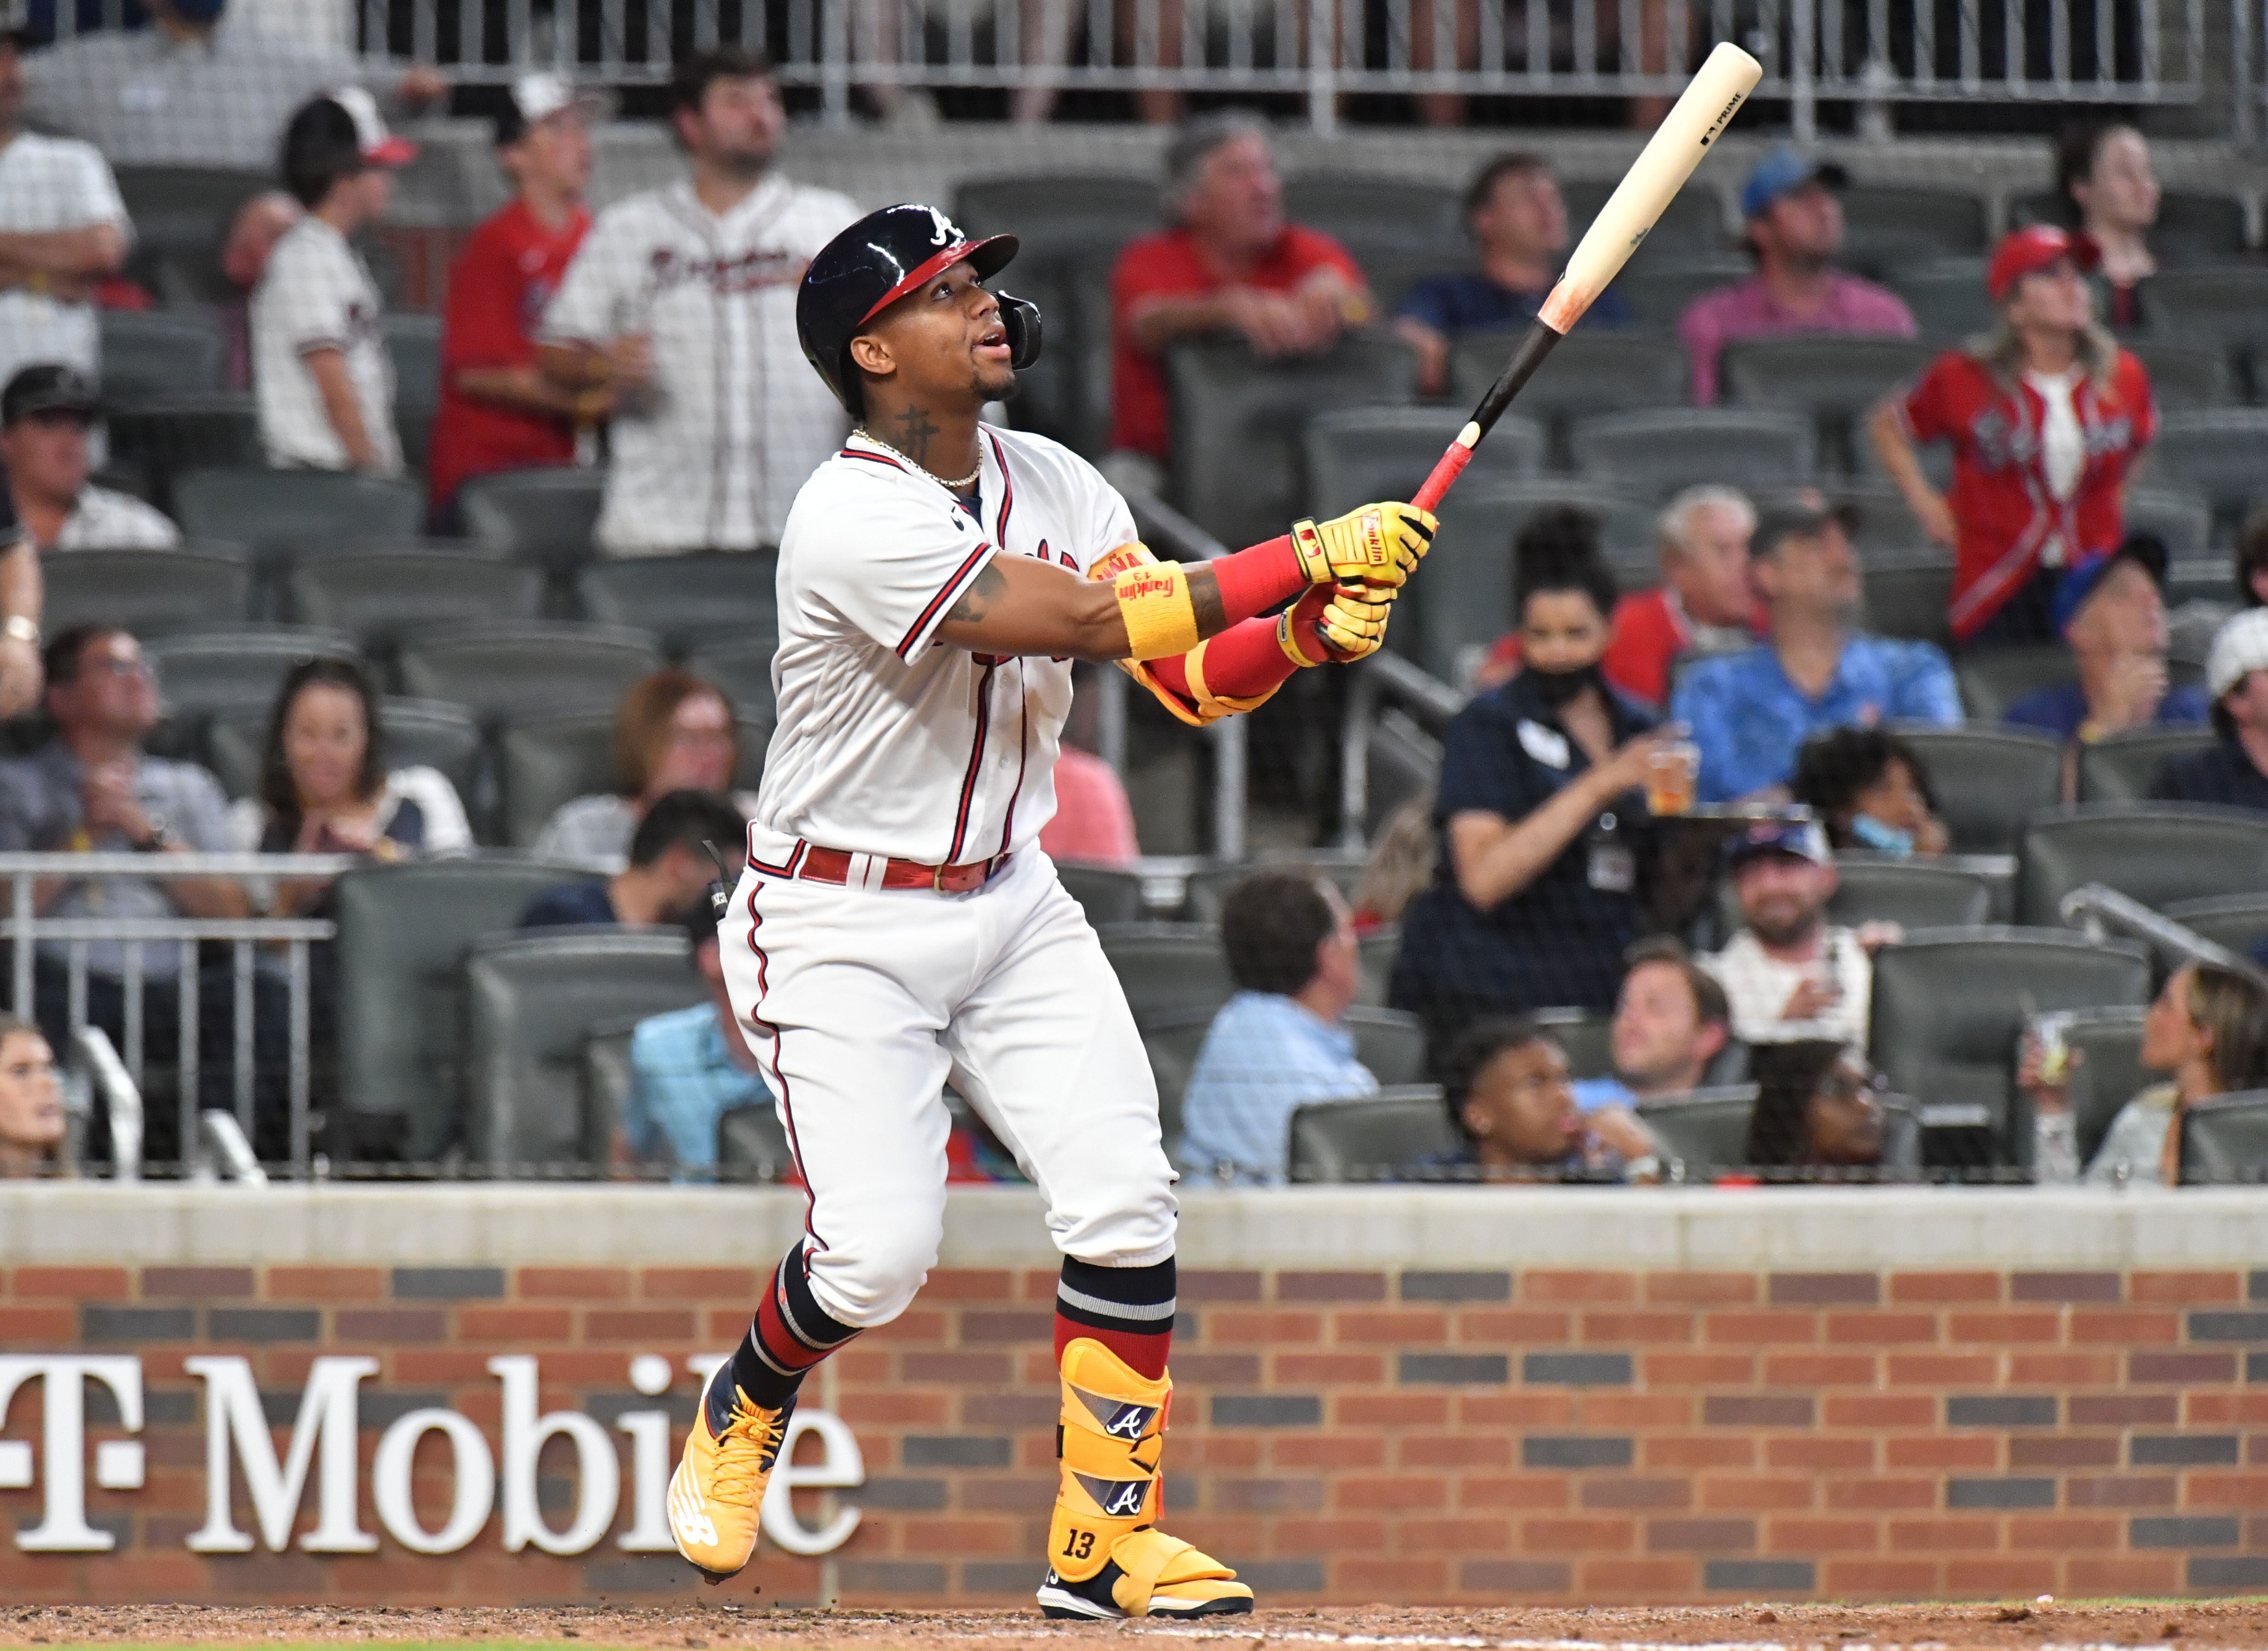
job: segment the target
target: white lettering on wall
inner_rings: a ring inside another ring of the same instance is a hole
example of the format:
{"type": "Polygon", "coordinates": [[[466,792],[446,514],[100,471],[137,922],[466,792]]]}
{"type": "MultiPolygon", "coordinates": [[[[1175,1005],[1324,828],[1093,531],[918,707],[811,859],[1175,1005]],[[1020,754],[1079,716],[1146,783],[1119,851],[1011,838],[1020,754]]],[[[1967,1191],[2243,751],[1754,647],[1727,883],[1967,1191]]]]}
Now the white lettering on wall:
{"type": "MultiPolygon", "coordinates": [[[[85,1515],[85,1383],[99,1382],[113,1393],[124,1430],[139,1433],[144,1423],[141,1362],[137,1356],[0,1355],[0,1427],[18,1389],[34,1378],[42,1382],[43,1422],[40,1475],[45,1494],[40,1522],[16,1535],[19,1551],[37,1552],[100,1552],[114,1548],[114,1536],[89,1526],[85,1515]]],[[[140,1442],[108,1440],[97,1447],[95,1482],[105,1489],[137,1489],[144,1483],[144,1453],[140,1442]]],[[[0,1441],[0,1489],[29,1489],[34,1482],[34,1450],[27,1441],[0,1441]]]]}
{"type": "Polygon", "coordinates": [[[488,1522],[495,1497],[495,1468],[486,1441],[474,1423],[455,1411],[429,1407],[406,1413],[391,1425],[381,1437],[372,1461],[372,1498],[380,1523],[399,1544],[413,1551],[428,1554],[450,1554],[467,1546],[488,1522]],[[427,1532],[418,1522],[413,1501],[413,1470],[418,1444],[424,1434],[436,1431],[446,1437],[453,1454],[453,1492],[449,1516],[438,1531],[427,1532]]]}
{"type": "Polygon", "coordinates": [[[357,1524],[357,1441],[359,1382],[379,1368],[375,1358],[319,1356],[310,1369],[284,1461],[279,1463],[249,1362],[239,1356],[203,1356],[184,1360],[185,1369],[204,1380],[207,1434],[207,1521],[187,1542],[197,1552],[247,1552],[254,1546],[251,1537],[234,1525],[232,1505],[231,1456],[240,1466],[262,1540],[270,1551],[287,1548],[312,1466],[318,1480],[318,1523],[298,1544],[306,1551],[363,1552],[375,1551],[378,1539],[357,1524]]]}
{"type": "Polygon", "coordinates": [[[490,1358],[486,1366],[503,1383],[501,1473],[504,1548],[515,1553],[530,1544],[555,1556],[581,1553],[594,1545],[613,1522],[619,1499],[619,1464],[615,1448],[600,1425],[580,1411],[558,1411],[539,1417],[537,1360],[526,1354],[490,1358]],[[561,1435],[572,1441],[578,1460],[575,1513],[566,1531],[555,1533],[543,1522],[538,1502],[537,1470],[545,1441],[561,1435]]]}

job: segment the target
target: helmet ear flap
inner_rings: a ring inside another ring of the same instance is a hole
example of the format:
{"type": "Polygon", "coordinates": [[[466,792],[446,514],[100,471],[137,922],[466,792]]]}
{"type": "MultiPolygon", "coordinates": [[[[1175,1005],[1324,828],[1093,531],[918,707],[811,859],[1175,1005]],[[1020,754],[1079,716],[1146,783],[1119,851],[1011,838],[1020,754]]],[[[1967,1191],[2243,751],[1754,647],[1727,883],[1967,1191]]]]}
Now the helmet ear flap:
{"type": "Polygon", "coordinates": [[[996,291],[995,294],[1011,352],[1011,365],[1019,371],[1033,365],[1041,356],[1042,340],[1042,317],[1036,304],[1005,291],[996,291]]]}

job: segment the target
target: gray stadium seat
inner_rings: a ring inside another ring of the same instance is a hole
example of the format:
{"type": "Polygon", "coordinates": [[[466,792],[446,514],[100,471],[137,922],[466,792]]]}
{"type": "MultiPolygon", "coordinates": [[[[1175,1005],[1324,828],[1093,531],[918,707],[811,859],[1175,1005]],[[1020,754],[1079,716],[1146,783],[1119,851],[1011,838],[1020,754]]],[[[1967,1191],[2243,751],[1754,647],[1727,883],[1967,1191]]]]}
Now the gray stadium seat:
{"type": "Polygon", "coordinates": [[[1918,374],[1937,354],[1936,347],[1918,341],[1881,336],[1816,334],[1737,342],[1727,345],[1721,357],[1719,400],[1726,404],[1799,411],[1843,426],[1863,416],[1893,388],[1918,374]]]}
{"type": "Polygon", "coordinates": [[[1706,293],[1744,280],[1754,273],[1754,263],[1744,256],[1727,253],[1646,261],[1624,271],[1611,287],[1626,303],[1638,324],[1651,335],[1657,348],[1683,352],[1660,335],[1670,333],[1691,302],[1706,293]]]}
{"type": "Polygon", "coordinates": [[[1236,988],[1229,977],[1218,929],[1208,925],[1174,924],[1138,924],[1116,927],[1100,935],[1101,946],[1119,980],[1138,1022],[1213,1013],[1233,994],[1236,988]]]}
{"type": "Polygon", "coordinates": [[[300,661],[317,656],[349,659],[356,657],[352,639],[338,632],[313,628],[281,627],[197,630],[162,635],[147,640],[143,650],[157,673],[161,697],[169,711],[210,710],[225,705],[270,703],[284,677],[300,661]]]}
{"type": "Polygon", "coordinates": [[[1689,1183],[1705,1182],[1744,1164],[1749,1124],[1758,1091],[1754,1084],[1744,1083],[1699,1089],[1640,1103],[1634,1115],[1654,1138],[1667,1179],[1689,1183]]]}
{"type": "Polygon", "coordinates": [[[604,1020],[662,1013],[706,1001],[707,987],[688,960],[681,931],[667,926],[650,929],[589,928],[493,938],[475,943],[466,955],[465,1146],[470,1163],[504,1175],[563,1168],[602,1168],[608,1156],[608,1120],[592,1116],[583,1084],[583,1044],[593,1025],[604,1020]]]}
{"type": "Polygon", "coordinates": [[[302,623],[326,626],[355,637],[364,652],[380,660],[393,658],[405,637],[439,624],[534,621],[540,612],[545,584],[538,569],[467,551],[387,549],[344,552],[298,561],[284,579],[293,615],[302,623]]]}
{"type": "Polygon", "coordinates": [[[1284,185],[1284,210],[1289,220],[1325,232],[1340,241],[1366,271],[1381,258],[1414,253],[1436,263],[1453,266],[1469,255],[1463,230],[1461,190],[1445,186],[1418,183],[1401,177],[1369,177],[1336,171],[1292,177],[1284,185]]]}
{"type": "Polygon", "coordinates": [[[581,1084],[585,1117],[609,1139],[619,1126],[636,1080],[630,1058],[630,1045],[637,1024],[635,1018],[613,1021],[593,1028],[584,1038],[581,1065],[581,1084]]]}
{"type": "Polygon", "coordinates": [[[2191,726],[2155,726],[2114,734],[2079,748],[2077,800],[2080,803],[2132,803],[2146,801],[2161,764],[2208,748],[2215,741],[2212,729],[2202,725],[2191,726]]]}
{"type": "Polygon", "coordinates": [[[1941,550],[1930,550],[1863,556],[1864,628],[1882,636],[1924,640],[1948,649],[1952,641],[1948,606],[1954,576],[1953,563],[1941,550]]]}
{"type": "MultiPolygon", "coordinates": [[[[1307,513],[1323,520],[1371,501],[1410,498],[1468,419],[1467,410],[1432,407],[1370,407],[1331,410],[1309,420],[1305,437],[1307,513]]],[[[1459,488],[1487,480],[1515,481],[1537,477],[1545,460],[1546,431],[1533,421],[1508,415],[1493,429],[1468,467],[1459,488]]]]}
{"type": "Polygon", "coordinates": [[[1425,1035],[1423,1021],[1414,1014],[1395,1009],[1357,1005],[1348,1009],[1344,1024],[1355,1036],[1357,1059],[1387,1088],[1416,1084],[1424,1080],[1425,1035]]]}
{"type": "Polygon", "coordinates": [[[1955,852],[2006,852],[2014,851],[2025,821],[2036,810],[2053,807],[2059,799],[2063,770],[2062,747],[2040,734],[1971,725],[1949,728],[1901,724],[1896,731],[1914,748],[1927,770],[1955,852]]]}
{"type": "Polygon", "coordinates": [[[1161,1135],[1169,1151],[1176,1147],[1184,1128],[1184,1107],[1187,1087],[1215,1012],[1210,1009],[1165,1013],[1141,1022],[1141,1036],[1158,1092],[1161,1135]]]}
{"type": "Polygon", "coordinates": [[[1871,572],[1876,556],[1914,556],[1933,553],[1941,560],[1950,560],[1950,551],[1926,545],[1926,536],[1902,498],[1892,486],[1830,479],[1815,487],[1766,489],[1751,496],[1760,513],[1774,507],[1808,507],[1814,492],[1822,496],[1847,518],[1849,533],[1862,558],[1862,565],[1871,572]]]}
{"type": "Polygon", "coordinates": [[[1403,805],[1436,790],[1441,760],[1441,743],[1404,712],[1391,706],[1381,711],[1373,723],[1365,746],[1368,785],[1362,828],[1366,841],[1371,841],[1403,805]]]}
{"type": "Polygon", "coordinates": [[[1984,200],[1969,191],[1897,186],[1853,185],[1842,194],[1846,229],[1844,256],[1852,265],[1878,271],[1936,256],[1956,256],[1980,253],[1985,248],[1987,221],[1984,200]]]}
{"type": "MultiPolygon", "coordinates": [[[[2152,478],[2191,490],[2208,499],[2217,516],[2232,523],[2242,519],[2255,502],[2268,494],[2268,478],[2264,478],[2260,456],[2268,451],[2268,408],[2231,408],[2166,415],[2148,453],[2152,478]]],[[[2262,286],[2262,302],[2268,305],[2268,285],[2262,286]]]]}
{"type": "Polygon", "coordinates": [[[1979,928],[1918,931],[1875,954],[1869,1050],[1894,1090],[1914,1098],[1927,1124],[1934,1108],[1982,1108],[1977,1126],[1989,1132],[1997,1162],[2023,1161],[2031,1144],[2011,1126],[2017,1039],[2031,1014],[2055,1010],[2141,1006],[2151,993],[2150,964],[2139,949],[2121,942],[2093,943],[2068,931],[1979,928]]]}
{"type": "Polygon", "coordinates": [[[1767,410],[1700,408],[1606,415],[1580,420],[1570,431],[1570,451],[1577,469],[1587,479],[1625,487],[1660,500],[1699,483],[1719,483],[1755,490],[1783,486],[1811,476],[1816,463],[1816,438],[1811,421],[1792,414],[1767,410]]]}
{"type": "Polygon", "coordinates": [[[1878,921],[1896,922],[1911,932],[1926,928],[1973,926],[1985,923],[1990,918],[1992,889],[1988,882],[1972,872],[1927,859],[1896,859],[1845,853],[1837,857],[1838,887],[1829,905],[1831,921],[1851,926],[1878,921]]]}
{"type": "Polygon", "coordinates": [[[1349,901],[1366,871],[1366,856],[1336,856],[1320,851],[1311,854],[1289,853],[1281,857],[1225,866],[1207,866],[1189,873],[1185,881],[1184,915],[1188,921],[1209,925],[1220,923],[1223,903],[1229,891],[1248,877],[1263,871],[1288,872],[1307,871],[1328,879],[1349,901]]]}
{"type": "Polygon", "coordinates": [[[1020,239],[1019,260],[1032,251],[1054,247],[1108,242],[1113,248],[1158,226],[1162,199],[1157,178],[1146,174],[1042,173],[965,181],[954,193],[954,220],[973,236],[1015,232],[1020,239]]]}
{"type": "MultiPolygon", "coordinates": [[[[341,1091],[352,1112],[399,1120],[402,1156],[410,1162],[433,1162],[456,1140],[462,1081],[464,982],[460,966],[468,947],[482,937],[511,930],[535,896],[563,881],[591,880],[591,873],[547,862],[490,857],[364,866],[342,874],[335,885],[339,927],[341,1091]]],[[[593,1018],[620,1014],[618,1006],[595,1009],[593,1018]]]]}
{"type": "MultiPolygon", "coordinates": [[[[1550,355],[1521,394],[1517,405],[1521,416],[1556,425],[1573,418],[1651,407],[1675,408],[1689,404],[1685,352],[1659,337],[1629,331],[1579,326],[1550,355]]],[[[1453,343],[1450,364],[1451,397],[1462,408],[1476,403],[1499,374],[1521,335],[1517,331],[1466,334],[1453,343]]]]}
{"type": "MultiPolygon", "coordinates": [[[[2151,250],[2162,266],[2223,264],[2239,260],[2247,248],[2244,203],[2233,196],[2208,192],[2167,190],[2161,195],[2158,215],[2148,236],[2151,250]]],[[[2069,207],[2057,190],[2036,191],[2014,198],[2008,203],[2011,225],[2034,223],[2065,224],[2069,207]]]]}
{"type": "Polygon", "coordinates": [[[1288,1148],[1288,1178],[1295,1183],[1329,1183],[1386,1180],[1402,1168],[1456,1149],[1461,1137],[1447,1114],[1441,1091],[1435,1086],[1409,1086],[1367,1097],[1302,1106],[1292,1115],[1288,1148]]]}
{"type": "Polygon", "coordinates": [[[2153,277],[2142,290],[2154,330],[2168,336],[2214,342],[2223,348],[2253,348],[2268,340],[2268,269],[2254,265],[2231,265],[2216,268],[2166,270],[2153,277]]]}
{"type": "Polygon", "coordinates": [[[2145,1010],[2122,1007],[2076,1012],[2065,1028],[2064,1041],[2072,1056],[2068,1070],[2068,1103],[2073,1116],[2077,1157],[2082,1169],[2095,1155],[2119,1109],[2146,1086],[2159,1080],[2142,1067],[2140,1055],[2145,1010]]]}
{"type": "Polygon", "coordinates": [[[276,187],[273,173],[196,166],[120,166],[114,170],[121,197],[134,226],[135,239],[127,269],[169,306],[225,303],[243,296],[220,268],[218,254],[238,211],[251,197],[276,187]]]}
{"type": "MultiPolygon", "coordinates": [[[[378,712],[389,769],[430,765],[447,778],[469,811],[475,807],[483,741],[478,726],[462,707],[431,701],[391,697],[381,700],[378,712]]],[[[250,795],[256,790],[272,706],[247,704],[226,708],[214,716],[207,735],[207,761],[232,798],[250,795]]]]}
{"type": "Polygon", "coordinates": [[[1990,331],[1998,318],[1985,285],[1985,261],[1979,257],[1936,258],[1899,265],[1886,272],[1886,282],[1906,303],[1924,336],[1947,342],[1990,331]]]}
{"type": "Polygon", "coordinates": [[[2257,1185],[2268,1180],[2268,1091],[2257,1090],[2215,1097],[2188,1109],[2183,1113],[2180,1178],[2183,1185],[2257,1185]]]}
{"type": "Polygon", "coordinates": [[[1612,1017],[1609,1013],[1574,1008],[1548,1008],[1537,1012],[1534,1018],[1559,1044],[1568,1058],[1571,1074],[1576,1080],[1609,1076],[1612,1072],[1612,1017]]]}
{"type": "Polygon", "coordinates": [[[1320,356],[1263,362],[1239,339],[1202,339],[1174,344],[1166,353],[1173,417],[1172,498],[1181,509],[1232,549],[1279,535],[1302,512],[1301,421],[1314,409],[1360,403],[1404,404],[1414,397],[1415,359],[1406,344],[1387,335],[1361,333],[1320,356]]]}
{"type": "Polygon", "coordinates": [[[458,510],[469,536],[541,568],[563,586],[578,569],[596,555],[593,534],[603,497],[604,473],[585,467],[557,467],[503,472],[469,479],[458,492],[458,510]]]}
{"type": "Polygon", "coordinates": [[[613,627],[531,622],[514,625],[453,626],[420,633],[402,646],[400,655],[401,686],[408,694],[462,704],[488,717],[563,713],[575,710],[612,711],[625,689],[662,664],[658,641],[649,633],[613,627]]]}
{"type": "Polygon", "coordinates": [[[438,408],[440,383],[441,318],[435,313],[390,312],[382,319],[383,336],[395,379],[394,412],[406,461],[412,469],[424,469],[431,431],[438,408]]]}
{"type": "Polygon", "coordinates": [[[777,649],[777,630],[761,630],[733,640],[711,640],[696,650],[685,662],[687,667],[725,692],[741,718],[772,721],[776,711],[770,667],[777,649]]]}
{"type": "Polygon", "coordinates": [[[1387,1006],[1391,970],[1400,943],[1399,925],[1387,924],[1361,935],[1358,946],[1361,984],[1355,1002],[1374,1007],[1387,1006]]]}
{"type": "MultiPolygon", "coordinates": [[[[1185,1094],[1213,1015],[1207,1012],[1174,1014],[1143,1022],[1142,1036],[1159,1091],[1161,1129],[1169,1147],[1177,1142],[1185,1126],[1185,1094]]],[[[1425,1036],[1422,1021],[1402,1011],[1357,1004],[1349,1010],[1344,1024],[1356,1038],[1356,1058],[1387,1088],[1419,1083],[1424,1076],[1425,1036]]]]}
{"type": "Polygon", "coordinates": [[[170,630],[241,625],[249,618],[252,578],[248,556],[239,549],[210,544],[173,549],[92,549],[51,553],[40,558],[44,591],[42,626],[50,637],[75,624],[97,623],[119,625],[144,638],[170,630]]]}
{"type": "Polygon", "coordinates": [[[255,401],[249,394],[225,390],[138,396],[129,406],[105,409],[111,461],[135,468],[150,481],[151,502],[170,511],[173,477],[195,468],[255,468],[265,463],[255,401]]]}
{"type": "Polygon", "coordinates": [[[395,540],[416,536],[425,512],[422,490],[410,483],[310,469],[210,468],[189,470],[176,476],[173,486],[174,515],[187,538],[222,540],[246,544],[262,560],[348,542],[395,540]]]}
{"type": "Polygon", "coordinates": [[[1094,927],[1141,922],[1145,915],[1142,876],[1134,871],[1072,861],[1057,861],[1057,879],[1080,908],[1089,925],[1094,927]]]}
{"type": "Polygon", "coordinates": [[[2268,888],[2268,817],[2170,803],[2072,807],[2034,818],[2022,834],[2017,889],[2018,921],[2044,925],[2060,922],[2058,904],[2066,894],[2087,883],[2102,883],[2148,906],[2161,909],[2173,903],[2268,888]]]}
{"type": "Polygon", "coordinates": [[[2206,555],[2212,539],[2213,514],[2211,503],[2202,495],[2139,487],[2128,492],[2124,505],[2124,526],[2128,533],[2153,534],[2167,546],[2169,555],[2176,560],[2206,555]]]}
{"type": "Polygon", "coordinates": [[[770,1183],[783,1179],[793,1167],[793,1156],[784,1127],[780,1122],[777,1102],[766,1102],[731,1109],[719,1118],[718,1129],[718,1176],[730,1183],[770,1183]]]}
{"type": "Polygon", "coordinates": [[[2239,954],[2248,954],[2268,939],[2268,893],[2252,892],[2172,903],[2163,909],[2165,915],[2207,940],[2239,954]]]}
{"type": "Polygon", "coordinates": [[[195,312],[160,310],[136,311],[105,307],[98,311],[103,397],[108,402],[127,405],[148,396],[214,392],[224,389],[228,345],[220,325],[195,312]]]}
{"type": "MultiPolygon", "coordinates": [[[[1666,254],[1722,254],[1727,243],[1723,205],[1715,190],[1697,180],[1673,196],[1632,258],[1634,262],[1666,254]]],[[[1594,219],[1620,179],[1562,181],[1559,186],[1572,232],[1579,237],[1594,219]]]]}
{"type": "MultiPolygon", "coordinates": [[[[500,731],[496,741],[498,799],[497,835],[507,846],[522,847],[533,844],[554,811],[575,797],[612,791],[616,784],[612,712],[590,712],[563,716],[510,720],[500,731]]],[[[738,788],[753,790],[760,778],[770,725],[743,720],[739,725],[740,762],[735,778],[738,788]]]]}
{"type": "Polygon", "coordinates": [[[2169,608],[2176,609],[2187,603],[2211,603],[2224,609],[2224,619],[2235,592],[2235,560],[2228,556],[2207,554],[2177,557],[2169,564],[2163,597],[2169,608]]]}
{"type": "Polygon", "coordinates": [[[2123,345],[2140,360],[2148,372],[2152,394],[2161,413],[2184,412],[2234,405],[2241,402],[2235,374],[2227,349],[2213,344],[2139,338],[2124,340],[2123,345]]]}
{"type": "Polygon", "coordinates": [[[2074,671],[2069,650],[2057,643],[1998,647],[1963,652],[1954,663],[1964,711],[1971,722],[1990,724],[2002,722],[2009,708],[2031,692],[2073,680],[2074,671]]]}
{"type": "Polygon", "coordinates": [[[656,633],[671,656],[679,658],[711,639],[733,641],[753,634],[776,640],[777,620],[776,597],[777,556],[761,553],[711,552],[676,556],[601,562],[585,568],[576,580],[584,613],[591,620],[656,633]]]}

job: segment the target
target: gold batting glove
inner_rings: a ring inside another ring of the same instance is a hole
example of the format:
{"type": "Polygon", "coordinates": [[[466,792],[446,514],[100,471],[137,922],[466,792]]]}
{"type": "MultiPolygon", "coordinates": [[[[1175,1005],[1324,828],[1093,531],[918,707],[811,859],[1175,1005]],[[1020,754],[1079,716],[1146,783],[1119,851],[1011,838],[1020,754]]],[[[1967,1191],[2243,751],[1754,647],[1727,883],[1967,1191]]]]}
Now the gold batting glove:
{"type": "Polygon", "coordinates": [[[1278,617],[1277,636],[1279,646],[1296,665],[1304,667],[1356,660],[1377,651],[1383,642],[1395,589],[1336,584],[1314,587],[1278,617]]]}
{"type": "Polygon", "coordinates": [[[1389,587],[1401,586],[1428,549],[1439,523],[1432,514],[1406,504],[1388,502],[1368,505],[1325,523],[1305,519],[1294,524],[1291,534],[1295,553],[1311,586],[1344,582],[1389,587]]]}

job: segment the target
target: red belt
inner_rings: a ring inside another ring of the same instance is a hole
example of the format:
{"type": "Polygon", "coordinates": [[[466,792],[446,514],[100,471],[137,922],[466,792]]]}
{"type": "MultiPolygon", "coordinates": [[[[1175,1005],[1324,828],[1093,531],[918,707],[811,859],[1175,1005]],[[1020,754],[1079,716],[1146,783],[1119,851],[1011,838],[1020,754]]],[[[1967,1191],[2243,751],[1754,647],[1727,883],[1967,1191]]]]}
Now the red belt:
{"type": "MultiPolygon", "coordinates": [[[[929,866],[893,858],[887,862],[880,887],[886,889],[929,889],[936,892],[958,894],[983,888],[1008,857],[1005,854],[989,859],[949,866],[929,866]]],[[[846,851],[814,847],[806,849],[796,873],[799,879],[847,886],[853,856],[846,851]]]]}

